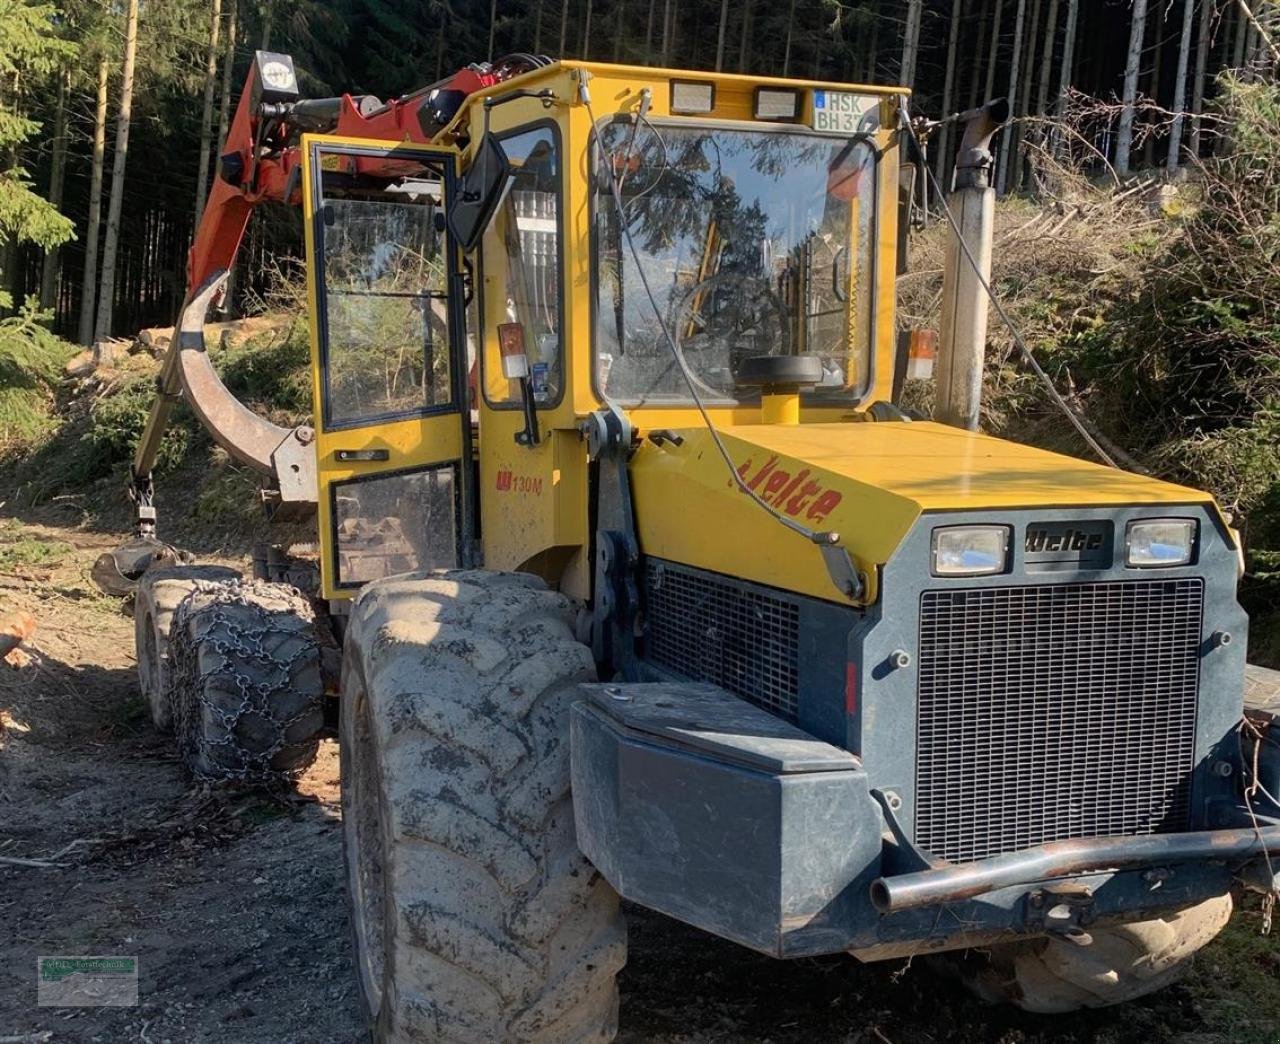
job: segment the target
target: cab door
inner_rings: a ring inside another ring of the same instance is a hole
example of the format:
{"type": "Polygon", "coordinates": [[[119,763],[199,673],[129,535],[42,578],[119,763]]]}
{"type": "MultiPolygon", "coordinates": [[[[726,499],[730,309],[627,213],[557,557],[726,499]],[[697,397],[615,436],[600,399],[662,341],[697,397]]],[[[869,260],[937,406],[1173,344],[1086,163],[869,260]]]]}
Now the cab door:
{"type": "Polygon", "coordinates": [[[449,149],[306,135],[302,142],[306,253],[313,372],[323,595],[331,599],[349,596],[365,583],[408,570],[452,567],[470,563],[474,512],[467,377],[468,369],[459,253],[443,217],[454,190],[457,153],[449,149]]]}

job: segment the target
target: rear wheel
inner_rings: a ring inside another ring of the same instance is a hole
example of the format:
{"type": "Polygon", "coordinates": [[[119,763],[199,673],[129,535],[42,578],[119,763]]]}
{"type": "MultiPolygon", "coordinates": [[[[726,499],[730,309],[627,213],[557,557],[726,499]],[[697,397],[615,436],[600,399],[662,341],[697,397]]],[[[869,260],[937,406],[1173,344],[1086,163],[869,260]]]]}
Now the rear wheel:
{"type": "Polygon", "coordinates": [[[241,572],[229,567],[207,565],[203,566],[171,566],[148,569],[139,581],[135,601],[135,639],[140,689],[149,706],[153,722],[158,729],[165,732],[171,731],[173,719],[170,694],[168,645],[173,615],[178,606],[199,582],[222,582],[241,579],[241,572]]]}
{"type": "Polygon", "coordinates": [[[1051,936],[997,947],[965,955],[960,968],[967,985],[986,1001],[1011,1003],[1031,1012],[1054,1013],[1109,1006],[1132,1000],[1172,984],[1187,971],[1192,955],[1212,940],[1226,924],[1232,911],[1232,897],[1224,895],[1161,917],[1114,926],[1092,927],[1078,936],[1051,936]]]}
{"type": "Polygon", "coordinates": [[[591,652],[573,637],[571,604],[532,576],[463,571],[389,579],[368,585],[354,607],[345,643],[341,717],[342,800],[349,901],[361,1000],[377,1041],[608,1041],[617,1030],[616,974],[625,961],[625,931],[617,896],[577,849],[570,792],[568,720],[578,684],[596,677],[591,652]]]}
{"type": "Polygon", "coordinates": [[[174,721],[182,761],[194,777],[208,780],[231,779],[259,782],[288,777],[306,768],[315,757],[323,724],[323,686],[320,647],[311,602],[289,585],[257,581],[248,583],[197,583],[175,612],[170,639],[174,721]]]}

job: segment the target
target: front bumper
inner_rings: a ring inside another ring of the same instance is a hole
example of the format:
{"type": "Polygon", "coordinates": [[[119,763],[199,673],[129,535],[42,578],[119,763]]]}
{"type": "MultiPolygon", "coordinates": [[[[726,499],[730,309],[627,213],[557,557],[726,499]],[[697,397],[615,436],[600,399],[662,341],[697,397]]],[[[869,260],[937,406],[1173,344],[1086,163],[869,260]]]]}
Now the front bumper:
{"type": "Polygon", "coordinates": [[[663,683],[582,686],[585,698],[574,705],[571,728],[573,798],[579,844],[586,856],[623,897],[764,953],[785,958],[847,951],[867,960],[979,945],[1090,924],[1139,919],[1219,895],[1264,851],[1280,856],[1280,825],[1198,832],[1057,841],[967,864],[931,864],[902,836],[891,801],[873,791],[860,759],[710,685],[663,683]]]}

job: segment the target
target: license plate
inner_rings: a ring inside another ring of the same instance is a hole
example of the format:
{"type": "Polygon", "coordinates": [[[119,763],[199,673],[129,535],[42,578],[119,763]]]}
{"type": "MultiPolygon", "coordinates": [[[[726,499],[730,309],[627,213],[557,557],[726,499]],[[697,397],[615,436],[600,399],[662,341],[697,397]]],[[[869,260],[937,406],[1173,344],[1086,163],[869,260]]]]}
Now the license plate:
{"type": "Polygon", "coordinates": [[[858,131],[864,115],[879,102],[877,98],[846,92],[815,90],[813,96],[813,109],[812,126],[814,130],[847,134],[852,134],[858,131]]]}

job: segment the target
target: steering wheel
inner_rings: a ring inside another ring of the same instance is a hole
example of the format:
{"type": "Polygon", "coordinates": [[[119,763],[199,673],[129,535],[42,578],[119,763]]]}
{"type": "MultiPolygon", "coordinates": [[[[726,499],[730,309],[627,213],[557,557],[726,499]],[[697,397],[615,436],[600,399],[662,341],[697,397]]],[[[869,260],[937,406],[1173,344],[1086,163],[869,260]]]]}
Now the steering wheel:
{"type": "Polygon", "coordinates": [[[781,296],[768,280],[760,276],[731,270],[719,272],[689,287],[672,317],[672,334],[698,377],[704,380],[711,377],[711,367],[722,360],[726,371],[724,385],[714,390],[717,395],[731,393],[736,385],[736,375],[742,359],[760,355],[788,353],[792,334],[790,319],[781,296]]]}

